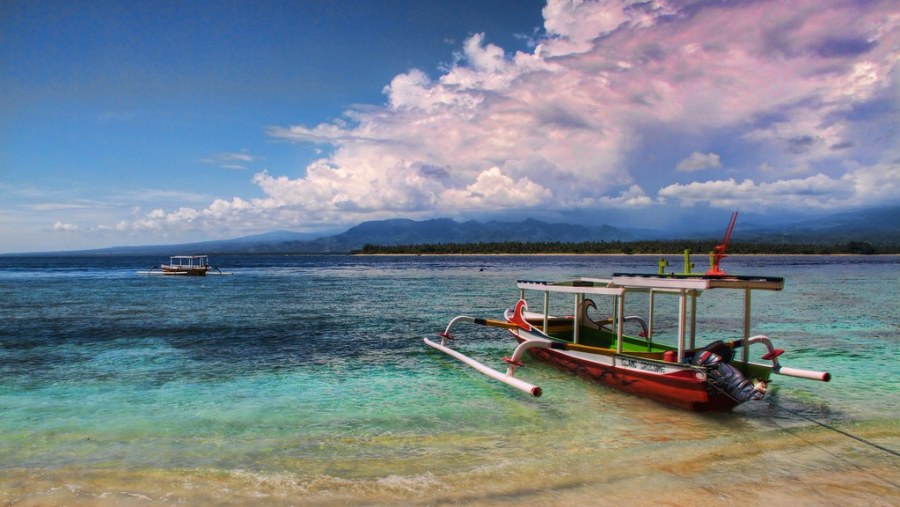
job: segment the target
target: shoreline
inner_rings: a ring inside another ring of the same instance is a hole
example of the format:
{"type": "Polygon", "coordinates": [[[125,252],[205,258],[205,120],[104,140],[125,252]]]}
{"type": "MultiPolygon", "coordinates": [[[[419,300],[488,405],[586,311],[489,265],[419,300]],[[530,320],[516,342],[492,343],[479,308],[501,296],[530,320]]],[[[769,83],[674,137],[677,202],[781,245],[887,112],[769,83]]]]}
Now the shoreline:
{"type": "MultiPolygon", "coordinates": [[[[377,468],[378,474],[359,477],[348,476],[336,470],[327,473],[284,469],[275,464],[268,470],[208,468],[177,468],[80,467],[8,468],[0,479],[0,502],[6,505],[266,505],[457,505],[502,506],[514,502],[522,506],[615,505],[690,505],[710,502],[789,507],[799,504],[846,506],[887,506],[900,504],[900,470],[897,458],[816,426],[776,427],[769,430],[748,434],[726,442],[722,438],[648,443],[620,449],[588,453],[573,452],[569,459],[540,466],[503,463],[435,474],[428,470],[393,470],[388,462],[377,468]]],[[[855,432],[892,448],[900,444],[900,434],[892,421],[875,424],[854,424],[855,432]]]]}
{"type": "MultiPolygon", "coordinates": [[[[246,258],[263,257],[352,257],[407,256],[569,256],[577,257],[592,256],[598,257],[603,256],[637,257],[656,256],[683,256],[683,252],[675,253],[564,253],[560,252],[540,253],[428,253],[366,253],[354,251],[342,252],[295,252],[291,253],[279,252],[254,252],[250,253],[209,251],[206,255],[218,257],[242,257],[246,258]]],[[[76,259],[80,258],[91,259],[131,258],[160,257],[156,254],[135,254],[131,253],[117,254],[87,254],[60,252],[58,253],[0,253],[0,259],[16,260],[21,259],[76,259]]],[[[900,256],[900,252],[894,253],[874,253],[870,254],[854,253],[728,253],[726,257],[850,257],[873,258],[900,256]]],[[[697,257],[707,257],[709,253],[691,253],[692,258],[697,257]]]]}
{"type": "MultiPolygon", "coordinates": [[[[684,253],[635,253],[631,254],[621,253],[348,253],[347,256],[362,257],[448,257],[461,256],[465,257],[484,256],[534,257],[538,256],[545,257],[562,256],[569,257],[644,257],[677,256],[683,257],[684,253]]],[[[757,254],[729,253],[726,257],[859,257],[863,258],[882,257],[900,257],[900,253],[857,254],[849,253],[819,254],[789,253],[775,253],[769,254],[763,253],[757,254]]],[[[707,257],[708,254],[692,254],[692,259],[696,256],[707,257]]],[[[314,254],[295,254],[299,255],[316,255],[314,254]]]]}

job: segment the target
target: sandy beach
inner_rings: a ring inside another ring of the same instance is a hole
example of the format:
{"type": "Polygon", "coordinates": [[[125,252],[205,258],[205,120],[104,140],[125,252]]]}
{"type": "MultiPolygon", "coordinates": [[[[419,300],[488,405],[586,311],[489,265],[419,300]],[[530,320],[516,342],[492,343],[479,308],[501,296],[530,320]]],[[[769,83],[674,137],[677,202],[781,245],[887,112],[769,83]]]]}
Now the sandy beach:
{"type": "MultiPolygon", "coordinates": [[[[423,470],[419,475],[345,478],[327,475],[311,476],[299,473],[204,469],[137,469],[133,470],[92,468],[20,469],[5,470],[0,481],[0,503],[11,506],[81,505],[86,506],[194,505],[463,505],[496,506],[514,504],[534,506],[604,505],[695,505],[704,503],[794,507],[804,505],[857,506],[892,506],[900,503],[900,461],[898,457],[822,427],[810,425],[750,434],[727,447],[719,441],[659,442],[625,449],[615,453],[593,453],[580,459],[553,461],[544,469],[524,469],[514,464],[461,470],[457,473],[438,475],[423,470]]],[[[842,429],[890,449],[900,448],[900,435],[897,420],[855,425],[842,429]]],[[[372,468],[394,468],[392,464],[374,462],[372,468]]]]}

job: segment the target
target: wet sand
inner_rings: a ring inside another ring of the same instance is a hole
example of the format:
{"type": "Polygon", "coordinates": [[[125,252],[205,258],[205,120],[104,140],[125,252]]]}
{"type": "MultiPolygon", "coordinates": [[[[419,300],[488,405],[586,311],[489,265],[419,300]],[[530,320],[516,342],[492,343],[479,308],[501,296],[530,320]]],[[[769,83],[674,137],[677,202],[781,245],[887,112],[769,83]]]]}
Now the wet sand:
{"type": "MultiPolygon", "coordinates": [[[[751,433],[730,441],[719,439],[654,443],[607,452],[580,454],[577,459],[548,460],[546,467],[493,462],[486,456],[484,466],[437,475],[423,469],[414,474],[376,476],[375,469],[391,470],[391,463],[372,463],[371,477],[344,478],[333,475],[294,472],[197,469],[140,469],[130,470],[93,468],[7,469],[0,475],[0,504],[13,506],[77,505],[106,506],[171,505],[472,505],[497,506],[509,504],[543,506],[596,505],[679,505],[728,504],[796,507],[804,505],[865,506],[892,506],[900,504],[900,457],[821,427],[814,425],[751,433]]],[[[890,420],[877,423],[852,424],[842,429],[893,451],[900,446],[899,423],[890,420]]]]}

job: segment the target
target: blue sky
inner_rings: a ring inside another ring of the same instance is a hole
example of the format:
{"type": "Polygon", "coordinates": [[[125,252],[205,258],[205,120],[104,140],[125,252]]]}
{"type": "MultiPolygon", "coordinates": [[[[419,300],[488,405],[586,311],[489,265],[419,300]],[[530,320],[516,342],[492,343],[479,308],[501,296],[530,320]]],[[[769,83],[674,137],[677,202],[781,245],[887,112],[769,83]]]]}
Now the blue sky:
{"type": "Polygon", "coordinates": [[[507,1],[397,1],[221,2],[0,2],[0,252],[53,250],[220,239],[281,229],[307,232],[339,230],[363,221],[393,217],[524,218],[662,228],[682,220],[724,222],[734,208],[763,221],[900,203],[900,153],[897,130],[900,87],[900,9],[891,1],[507,1]]]}

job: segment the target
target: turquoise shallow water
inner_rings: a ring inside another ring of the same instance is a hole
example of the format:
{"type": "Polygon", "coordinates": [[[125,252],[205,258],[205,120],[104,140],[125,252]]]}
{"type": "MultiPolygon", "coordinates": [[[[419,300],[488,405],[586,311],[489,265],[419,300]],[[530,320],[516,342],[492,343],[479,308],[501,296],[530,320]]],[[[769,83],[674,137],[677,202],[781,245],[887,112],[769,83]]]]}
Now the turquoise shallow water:
{"type": "MultiPolygon", "coordinates": [[[[770,335],[785,350],[783,364],[832,372],[830,384],[776,376],[770,399],[746,404],[729,414],[690,414],[590,384],[531,361],[521,375],[543,387],[545,396],[533,400],[426,348],[422,343],[458,314],[497,318],[516,299],[515,280],[607,275],[619,271],[655,272],[657,258],[636,256],[472,257],[223,257],[213,261],[235,275],[195,278],[136,275],[159,258],[0,258],[0,478],[0,502],[94,503],[105,499],[202,504],[257,499],[295,503],[493,502],[492,493],[541,503],[545,488],[579,492],[627,465],[634,472],[619,479],[652,475],[663,485],[674,475],[659,464],[676,456],[723,455],[738,442],[751,449],[770,438],[781,443],[769,461],[794,473],[822,474],[875,467],[882,486],[900,483],[879,469],[897,464],[890,455],[841,436],[829,440],[821,460],[793,447],[790,432],[805,431],[799,441],[814,441],[827,431],[794,414],[865,435],[881,445],[897,448],[900,405],[898,290],[900,257],[729,257],[726,267],[731,273],[785,276],[786,290],[754,296],[754,332],[770,335]]],[[[513,341],[505,333],[482,327],[463,330],[457,346],[499,368],[513,341]]],[[[699,312],[720,315],[701,331],[699,343],[740,331],[740,299],[700,297],[699,312]]],[[[719,471],[704,470],[685,479],[699,489],[719,471]]],[[[666,335],[666,310],[662,310],[661,337],[666,335]]]]}

